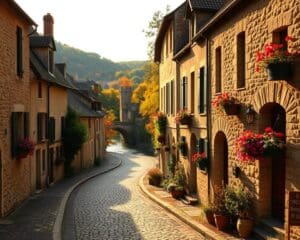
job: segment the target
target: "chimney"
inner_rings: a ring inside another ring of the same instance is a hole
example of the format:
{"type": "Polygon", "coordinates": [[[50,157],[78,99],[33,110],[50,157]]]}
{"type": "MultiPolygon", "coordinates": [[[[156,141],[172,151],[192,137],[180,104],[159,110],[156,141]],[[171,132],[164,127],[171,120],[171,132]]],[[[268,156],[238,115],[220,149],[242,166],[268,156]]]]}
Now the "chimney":
{"type": "Polygon", "coordinates": [[[43,17],[44,23],[44,36],[50,36],[54,37],[54,32],[53,28],[54,20],[51,14],[49,13],[48,13],[43,17]]]}

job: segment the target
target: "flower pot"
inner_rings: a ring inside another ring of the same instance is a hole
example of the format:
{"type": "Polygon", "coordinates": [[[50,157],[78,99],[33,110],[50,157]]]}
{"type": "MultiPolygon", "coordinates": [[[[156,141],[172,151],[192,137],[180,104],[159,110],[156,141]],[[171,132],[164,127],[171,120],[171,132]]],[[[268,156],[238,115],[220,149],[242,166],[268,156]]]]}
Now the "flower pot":
{"type": "Polygon", "coordinates": [[[192,121],[192,116],[186,116],[181,118],[180,117],[179,121],[181,125],[190,125],[192,121]]]}
{"type": "Polygon", "coordinates": [[[171,194],[173,198],[178,199],[183,198],[185,195],[185,190],[175,190],[171,191],[171,194]]]}
{"type": "Polygon", "coordinates": [[[240,110],[240,104],[234,103],[225,103],[223,106],[224,109],[226,114],[229,115],[235,115],[239,114],[240,110]]]}
{"type": "Polygon", "coordinates": [[[214,214],[211,212],[207,212],[206,211],[205,216],[207,223],[209,223],[211,225],[215,225],[214,214]]]}
{"type": "Polygon", "coordinates": [[[223,230],[227,228],[230,222],[230,218],[227,216],[219,214],[214,214],[214,218],[216,226],[218,230],[223,230]]]}
{"type": "Polygon", "coordinates": [[[268,75],[268,79],[271,80],[287,80],[292,78],[293,71],[291,62],[284,62],[282,63],[272,63],[268,64],[267,69],[268,75]]]}
{"type": "Polygon", "coordinates": [[[239,218],[237,222],[237,229],[240,237],[245,238],[247,238],[251,234],[253,227],[254,223],[253,220],[247,219],[241,219],[239,218]]]}

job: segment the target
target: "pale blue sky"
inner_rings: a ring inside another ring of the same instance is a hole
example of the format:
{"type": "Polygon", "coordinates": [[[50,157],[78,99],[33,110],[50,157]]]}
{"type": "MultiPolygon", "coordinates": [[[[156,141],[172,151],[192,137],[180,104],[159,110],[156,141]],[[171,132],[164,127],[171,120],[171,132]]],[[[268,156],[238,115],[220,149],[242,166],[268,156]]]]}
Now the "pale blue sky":
{"type": "Polygon", "coordinates": [[[172,10],[179,6],[185,0],[117,0],[113,1],[109,0],[87,0],[83,1],[75,0],[15,0],[38,25],[38,32],[43,32],[43,26],[42,19],[43,15],[49,12],[53,15],[55,23],[54,28],[54,32],[56,40],[86,51],[95,52],[114,61],[137,60],[143,60],[147,59],[147,41],[142,30],[146,28],[152,17],[153,13],[157,10],[165,11],[166,6],[169,4],[172,10]]]}

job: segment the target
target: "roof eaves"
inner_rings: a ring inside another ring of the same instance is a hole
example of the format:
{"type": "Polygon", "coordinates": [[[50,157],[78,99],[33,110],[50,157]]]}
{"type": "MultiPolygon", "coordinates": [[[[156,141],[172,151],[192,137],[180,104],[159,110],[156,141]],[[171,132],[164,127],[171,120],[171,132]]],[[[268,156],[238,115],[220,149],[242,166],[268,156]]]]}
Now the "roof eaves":
{"type": "Polygon", "coordinates": [[[199,38],[218,21],[225,15],[233,9],[241,0],[232,0],[226,4],[210,19],[198,32],[193,39],[193,40],[197,40],[199,38]]]}
{"type": "Polygon", "coordinates": [[[177,60],[184,56],[185,54],[189,52],[192,45],[192,42],[189,43],[182,48],[173,58],[173,60],[177,60]]]}
{"type": "Polygon", "coordinates": [[[30,24],[36,26],[38,26],[26,12],[13,0],[8,0],[7,2],[22,16],[23,16],[24,19],[30,24]]]}

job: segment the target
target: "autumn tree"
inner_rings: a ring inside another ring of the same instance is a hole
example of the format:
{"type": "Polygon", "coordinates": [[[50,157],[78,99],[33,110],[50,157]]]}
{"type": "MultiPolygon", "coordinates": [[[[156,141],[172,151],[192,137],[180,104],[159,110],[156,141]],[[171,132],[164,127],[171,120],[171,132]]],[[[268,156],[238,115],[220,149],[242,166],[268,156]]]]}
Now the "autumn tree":
{"type": "Polygon", "coordinates": [[[107,110],[104,119],[105,134],[105,138],[106,146],[112,143],[112,140],[115,136],[116,138],[117,132],[115,130],[111,129],[111,127],[113,123],[116,119],[116,117],[113,110],[107,110]]]}

